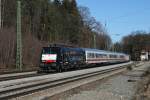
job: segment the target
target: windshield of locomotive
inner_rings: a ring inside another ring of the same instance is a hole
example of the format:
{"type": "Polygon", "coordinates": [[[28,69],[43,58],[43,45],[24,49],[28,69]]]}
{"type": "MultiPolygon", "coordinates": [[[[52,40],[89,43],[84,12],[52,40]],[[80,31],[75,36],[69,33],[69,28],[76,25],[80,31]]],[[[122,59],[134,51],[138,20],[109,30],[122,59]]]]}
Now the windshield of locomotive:
{"type": "Polygon", "coordinates": [[[57,52],[58,50],[54,48],[46,47],[44,47],[42,51],[42,54],[57,54],[57,52]]]}

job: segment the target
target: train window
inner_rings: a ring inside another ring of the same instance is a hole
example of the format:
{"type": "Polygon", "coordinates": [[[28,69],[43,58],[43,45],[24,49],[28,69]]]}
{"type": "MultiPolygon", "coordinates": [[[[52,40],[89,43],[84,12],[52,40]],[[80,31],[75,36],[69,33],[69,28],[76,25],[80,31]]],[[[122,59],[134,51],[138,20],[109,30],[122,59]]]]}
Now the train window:
{"type": "Polygon", "coordinates": [[[90,53],[87,53],[87,58],[90,58],[90,53]]]}
{"type": "Polygon", "coordinates": [[[124,58],[124,56],[122,55],[120,55],[120,58],[124,58]]]}
{"type": "Polygon", "coordinates": [[[141,55],[146,55],[146,53],[144,52],[142,52],[141,55]]]}
{"type": "Polygon", "coordinates": [[[103,54],[99,54],[99,58],[104,58],[106,56],[103,54]]]}
{"type": "Polygon", "coordinates": [[[100,58],[100,55],[98,54],[97,53],[96,58],[100,58]]]}
{"type": "Polygon", "coordinates": [[[44,47],[42,50],[42,54],[49,54],[50,52],[50,48],[44,47]]]}
{"type": "Polygon", "coordinates": [[[99,58],[99,54],[96,53],[96,58],[99,58]]]}
{"type": "Polygon", "coordinates": [[[117,58],[117,55],[114,55],[114,58],[117,58]]]}
{"type": "Polygon", "coordinates": [[[91,54],[89,53],[87,53],[87,57],[90,58],[91,58],[91,54]]]}
{"type": "Polygon", "coordinates": [[[104,59],[105,58],[108,56],[105,54],[102,55],[104,59]]]}
{"type": "Polygon", "coordinates": [[[94,53],[94,57],[98,58],[97,57],[97,53],[94,53]]]}
{"type": "Polygon", "coordinates": [[[94,53],[89,53],[91,54],[91,58],[94,58],[94,53]]]}
{"type": "Polygon", "coordinates": [[[117,55],[109,55],[110,58],[117,58],[117,55]]]}
{"type": "Polygon", "coordinates": [[[95,57],[94,53],[87,53],[87,57],[90,58],[94,58],[95,57]]]}
{"type": "Polygon", "coordinates": [[[60,49],[56,48],[44,47],[43,46],[42,53],[43,54],[56,54],[60,51],[58,50],[60,49]]]}
{"type": "Polygon", "coordinates": [[[110,58],[112,58],[112,55],[109,55],[110,58]]]}

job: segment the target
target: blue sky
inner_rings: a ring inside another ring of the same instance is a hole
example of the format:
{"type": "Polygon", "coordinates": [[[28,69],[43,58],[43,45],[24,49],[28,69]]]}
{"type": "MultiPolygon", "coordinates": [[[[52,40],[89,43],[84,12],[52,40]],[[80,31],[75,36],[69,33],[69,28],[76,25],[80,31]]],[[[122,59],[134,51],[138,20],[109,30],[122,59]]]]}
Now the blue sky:
{"type": "Polygon", "coordinates": [[[131,33],[133,31],[140,30],[144,30],[150,32],[150,0],[76,0],[78,4],[78,6],[84,6],[89,8],[92,16],[96,18],[96,20],[101,22],[104,26],[106,22],[106,28],[108,32],[111,37],[113,42],[115,42],[120,41],[122,37],[127,35],[131,33]]]}

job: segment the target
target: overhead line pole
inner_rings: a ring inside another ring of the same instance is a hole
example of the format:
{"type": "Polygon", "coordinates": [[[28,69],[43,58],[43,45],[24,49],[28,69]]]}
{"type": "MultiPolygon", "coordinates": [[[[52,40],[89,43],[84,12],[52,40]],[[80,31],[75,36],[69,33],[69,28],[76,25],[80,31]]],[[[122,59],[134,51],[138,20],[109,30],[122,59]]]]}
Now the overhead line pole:
{"type": "Polygon", "coordinates": [[[96,36],[94,32],[93,36],[94,40],[93,38],[94,42],[93,40],[94,44],[94,48],[96,49],[96,36]]]}
{"type": "Polygon", "coordinates": [[[17,0],[17,45],[16,58],[16,67],[18,70],[22,70],[22,42],[21,29],[21,1],[19,0],[17,0]]]}
{"type": "Polygon", "coordinates": [[[2,1],[0,0],[0,29],[2,26],[2,1]]]}

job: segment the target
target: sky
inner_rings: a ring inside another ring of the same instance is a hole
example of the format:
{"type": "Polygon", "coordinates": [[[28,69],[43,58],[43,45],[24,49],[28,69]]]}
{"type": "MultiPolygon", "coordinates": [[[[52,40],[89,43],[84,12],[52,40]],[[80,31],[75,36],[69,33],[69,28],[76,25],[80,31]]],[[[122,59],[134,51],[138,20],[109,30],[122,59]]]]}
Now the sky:
{"type": "Polygon", "coordinates": [[[150,32],[150,0],[76,0],[78,5],[79,6],[83,6],[88,7],[90,11],[92,16],[95,17],[96,20],[101,22],[104,26],[106,23],[106,28],[114,43],[121,40],[123,36],[127,36],[129,34],[134,31],[140,30],[150,32]]]}

